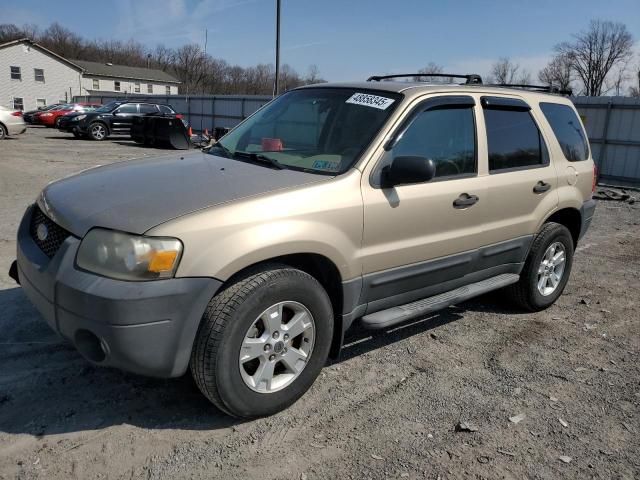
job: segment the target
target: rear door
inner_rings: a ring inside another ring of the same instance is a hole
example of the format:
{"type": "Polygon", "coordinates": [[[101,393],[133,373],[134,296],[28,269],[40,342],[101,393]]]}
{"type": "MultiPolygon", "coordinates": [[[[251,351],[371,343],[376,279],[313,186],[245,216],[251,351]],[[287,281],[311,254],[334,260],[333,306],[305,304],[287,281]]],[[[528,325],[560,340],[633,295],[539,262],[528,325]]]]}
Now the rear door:
{"type": "MultiPolygon", "coordinates": [[[[487,149],[488,175],[484,178],[487,191],[487,208],[481,243],[490,244],[521,238],[526,246],[540,224],[558,205],[557,180],[556,171],[551,161],[543,131],[539,127],[540,119],[536,118],[537,113],[522,99],[512,96],[481,96],[482,115],[479,129],[486,135],[487,149]]],[[[522,244],[516,242],[512,245],[522,244]]]]}
{"type": "Polygon", "coordinates": [[[114,113],[113,116],[111,128],[114,133],[129,133],[134,117],[139,115],[139,104],[130,103],[126,103],[117,108],[114,113]]]}

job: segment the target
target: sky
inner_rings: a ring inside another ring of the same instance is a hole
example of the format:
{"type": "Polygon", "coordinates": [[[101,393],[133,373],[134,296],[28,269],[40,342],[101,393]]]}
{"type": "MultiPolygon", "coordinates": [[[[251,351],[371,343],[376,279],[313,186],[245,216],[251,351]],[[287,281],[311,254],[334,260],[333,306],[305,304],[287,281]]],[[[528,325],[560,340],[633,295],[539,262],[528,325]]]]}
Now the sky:
{"type": "MultiPolygon", "coordinates": [[[[587,28],[591,18],[625,22],[636,42],[636,63],[640,64],[640,0],[458,0],[454,2],[445,0],[282,0],[281,35],[281,60],[304,74],[312,63],[317,65],[323,78],[332,81],[360,80],[374,74],[411,73],[431,62],[443,65],[448,73],[488,73],[493,62],[500,57],[509,57],[537,77],[537,73],[549,60],[557,43],[571,39],[571,35],[587,28]]],[[[33,24],[44,27],[55,21],[87,38],[128,40],[132,38],[150,47],[160,43],[173,48],[189,42],[204,45],[206,29],[208,33],[207,51],[216,57],[243,66],[274,62],[275,40],[275,0],[111,0],[104,2],[86,2],[63,0],[0,0],[0,23],[33,24]]]]}

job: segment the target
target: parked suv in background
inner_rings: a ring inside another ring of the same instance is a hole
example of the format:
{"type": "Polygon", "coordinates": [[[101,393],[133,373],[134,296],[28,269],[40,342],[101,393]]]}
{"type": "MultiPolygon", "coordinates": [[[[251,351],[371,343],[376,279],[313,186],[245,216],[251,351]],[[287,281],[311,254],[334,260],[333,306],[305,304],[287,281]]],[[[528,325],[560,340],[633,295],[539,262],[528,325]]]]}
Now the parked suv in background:
{"type": "Polygon", "coordinates": [[[61,120],[58,130],[72,133],[77,137],[86,137],[100,141],[113,134],[129,134],[134,117],[149,115],[169,114],[179,117],[170,105],[135,101],[113,101],[91,112],[70,115],[61,120]]]}
{"type": "MultiPolygon", "coordinates": [[[[589,226],[594,210],[595,170],[583,126],[570,99],[536,91],[482,85],[478,76],[464,76],[467,84],[453,85],[395,82],[379,76],[367,82],[305,86],[283,94],[255,113],[207,150],[119,163],[92,169],[48,185],[25,214],[18,231],[18,257],[11,272],[51,326],[72,343],[90,362],[162,378],[183,375],[189,367],[201,391],[220,409],[240,418],[271,414],[291,405],[311,386],[330,354],[335,357],[341,348],[345,331],[356,321],[369,329],[384,329],[492,290],[505,288],[505,294],[526,311],[542,310],[555,302],[569,279],[575,247],[589,226]]],[[[113,104],[102,113],[87,114],[88,128],[108,112],[115,119],[122,104],[113,104]]]]}

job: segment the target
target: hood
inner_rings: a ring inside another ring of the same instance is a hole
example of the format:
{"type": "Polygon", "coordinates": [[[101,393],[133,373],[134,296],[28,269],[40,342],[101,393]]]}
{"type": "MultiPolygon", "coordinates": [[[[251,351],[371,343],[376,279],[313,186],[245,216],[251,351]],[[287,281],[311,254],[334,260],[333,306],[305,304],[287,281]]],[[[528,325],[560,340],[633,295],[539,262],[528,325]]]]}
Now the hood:
{"type": "Polygon", "coordinates": [[[247,197],[314,182],[324,181],[332,177],[290,170],[281,170],[195,151],[154,158],[126,161],[91,169],[53,183],[45,188],[38,199],[38,205],[53,220],[76,236],[83,237],[92,227],[102,227],[140,234],[166,221],[198,210],[247,197]]]}

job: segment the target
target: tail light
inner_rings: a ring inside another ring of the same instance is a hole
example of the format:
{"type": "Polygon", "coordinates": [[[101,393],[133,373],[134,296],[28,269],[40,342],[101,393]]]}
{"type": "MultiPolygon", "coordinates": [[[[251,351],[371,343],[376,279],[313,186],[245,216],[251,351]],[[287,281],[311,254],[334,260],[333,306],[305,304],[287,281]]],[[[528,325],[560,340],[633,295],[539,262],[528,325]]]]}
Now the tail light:
{"type": "Polygon", "coordinates": [[[598,169],[596,165],[594,165],[593,170],[592,190],[592,193],[595,193],[597,185],[598,171],[598,169]]]}
{"type": "Polygon", "coordinates": [[[11,113],[12,116],[21,117],[23,116],[23,112],[21,111],[15,111],[11,113]]]}
{"type": "Polygon", "coordinates": [[[178,119],[182,119],[183,117],[183,115],[181,114],[176,114],[176,118],[178,119]]]}

